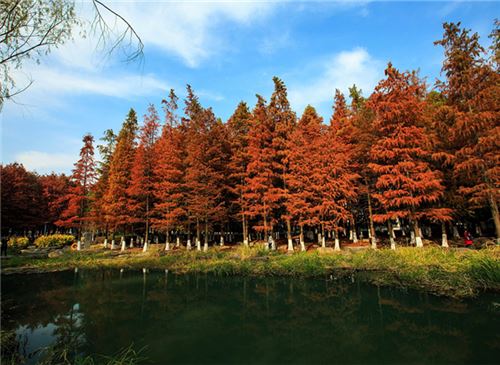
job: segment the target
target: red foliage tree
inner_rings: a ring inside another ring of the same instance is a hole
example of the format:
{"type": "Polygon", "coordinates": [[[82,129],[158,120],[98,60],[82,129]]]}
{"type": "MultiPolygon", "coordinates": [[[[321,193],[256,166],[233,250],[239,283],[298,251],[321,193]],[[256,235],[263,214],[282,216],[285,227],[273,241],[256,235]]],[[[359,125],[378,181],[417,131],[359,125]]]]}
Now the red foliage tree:
{"type": "Polygon", "coordinates": [[[16,163],[4,165],[0,165],[1,187],[1,210],[2,230],[3,234],[19,233],[23,232],[25,235],[27,230],[33,230],[42,225],[45,221],[44,215],[46,210],[43,199],[42,186],[38,180],[38,176],[34,173],[26,171],[23,165],[16,163]]]}
{"type": "Polygon", "coordinates": [[[230,146],[230,157],[229,166],[230,172],[228,185],[231,195],[232,208],[230,214],[240,220],[242,224],[243,243],[246,247],[249,243],[248,238],[248,215],[245,213],[248,209],[248,203],[244,197],[247,185],[246,178],[246,170],[249,162],[248,145],[248,135],[250,127],[251,114],[245,102],[240,102],[232,116],[229,119],[227,123],[228,134],[228,138],[230,146]]]}
{"type": "MultiPolygon", "coordinates": [[[[52,173],[48,175],[43,175],[39,177],[39,181],[42,187],[43,197],[47,209],[44,215],[46,220],[45,223],[50,225],[59,220],[60,217],[65,207],[65,197],[67,196],[70,185],[70,178],[64,174],[59,174],[52,173]]],[[[47,225],[43,228],[47,230],[47,225]]]]}
{"type": "Polygon", "coordinates": [[[130,196],[128,207],[132,216],[131,223],[144,223],[145,227],[145,251],[149,242],[150,218],[150,212],[154,203],[154,197],[155,177],[154,170],[156,163],[157,153],[156,155],[155,145],[158,138],[159,122],[159,116],[153,104],[148,107],[148,112],[144,117],[144,123],[139,134],[139,143],[136,149],[132,166],[131,175],[131,182],[126,192],[130,196]]]}
{"type": "MultiPolygon", "coordinates": [[[[470,34],[470,30],[460,29],[460,23],[444,23],[444,38],[434,43],[444,47],[445,53],[445,59],[442,70],[446,76],[446,81],[438,84],[449,105],[454,113],[455,123],[453,130],[454,141],[456,145],[455,166],[456,177],[460,187],[459,191],[467,196],[472,207],[479,208],[489,206],[495,227],[497,238],[500,242],[500,217],[497,203],[500,199],[500,162],[499,143],[500,137],[499,114],[500,76],[498,72],[498,64],[494,65],[496,58],[489,64],[485,58],[485,52],[479,41],[478,33],[470,34]]],[[[493,45],[498,47],[498,28],[492,32],[493,45]]],[[[492,49],[498,56],[498,50],[492,49]]]]}
{"type": "Polygon", "coordinates": [[[289,199],[289,192],[288,183],[286,177],[289,171],[288,150],[288,142],[295,127],[296,123],[296,116],[290,106],[287,96],[287,90],[283,81],[277,77],[273,77],[274,87],[275,87],[268,108],[268,117],[272,124],[273,133],[272,138],[271,150],[266,151],[272,155],[273,183],[268,191],[268,197],[270,201],[278,203],[273,216],[276,221],[283,219],[286,225],[287,238],[289,251],[293,251],[292,232],[291,223],[292,217],[291,213],[285,208],[289,199]]]}
{"type": "Polygon", "coordinates": [[[322,201],[321,197],[323,188],[322,184],[323,178],[320,153],[321,152],[323,133],[322,118],[317,114],[315,109],[311,106],[307,106],[288,142],[288,171],[285,177],[288,185],[288,198],[285,203],[286,209],[291,218],[300,226],[300,234],[299,239],[302,251],[305,251],[304,236],[304,226],[315,227],[320,224],[319,211],[322,201]]]}
{"type": "Polygon", "coordinates": [[[323,204],[323,211],[328,213],[324,215],[326,225],[335,232],[335,247],[339,250],[339,230],[345,230],[344,226],[353,221],[354,217],[352,213],[352,204],[356,201],[357,195],[357,191],[355,183],[359,176],[354,172],[353,159],[353,147],[351,143],[351,137],[353,129],[351,116],[346,103],[344,95],[338,90],[336,90],[334,101],[333,111],[328,131],[325,135],[324,140],[322,156],[326,158],[323,163],[326,180],[326,185],[323,191],[326,197],[323,204]]]}
{"type": "Polygon", "coordinates": [[[131,108],[117,137],[116,144],[111,160],[109,171],[109,186],[104,198],[104,206],[107,218],[113,230],[113,235],[120,228],[124,228],[135,220],[130,209],[130,198],[128,192],[131,182],[131,174],[134,161],[136,142],[135,140],[138,127],[136,112],[131,108]]]}
{"type": "Polygon", "coordinates": [[[200,104],[197,97],[188,84],[188,95],[186,101],[185,113],[187,118],[183,120],[186,130],[185,184],[186,194],[186,203],[188,207],[188,214],[196,223],[196,240],[197,248],[200,249],[201,241],[201,222],[205,227],[204,231],[205,249],[208,247],[208,231],[209,225],[219,210],[220,199],[219,198],[220,191],[218,181],[220,177],[214,166],[215,161],[213,159],[218,157],[212,150],[214,141],[211,141],[210,134],[216,123],[216,119],[211,109],[204,109],[200,104]]]}
{"type": "Polygon", "coordinates": [[[94,197],[92,206],[91,215],[93,222],[99,229],[103,228],[107,240],[108,234],[109,223],[105,208],[106,208],[105,196],[109,188],[109,178],[110,166],[112,157],[116,143],[116,136],[112,129],[105,130],[104,136],[100,140],[104,142],[103,144],[97,146],[99,152],[101,157],[97,170],[99,176],[93,190],[94,197]]]}
{"type": "Polygon", "coordinates": [[[158,228],[166,232],[166,249],[170,249],[170,231],[175,228],[179,229],[182,223],[182,219],[185,215],[182,199],[183,199],[183,181],[184,173],[183,169],[182,136],[178,126],[178,122],[176,114],[178,98],[171,89],[168,100],[163,100],[165,115],[165,125],[163,126],[162,133],[156,145],[155,153],[157,157],[154,171],[155,177],[155,183],[153,191],[154,197],[157,202],[154,208],[154,213],[153,226],[158,228]]]}
{"type": "Polygon", "coordinates": [[[369,105],[375,112],[375,125],[378,131],[378,138],[371,150],[372,161],[369,166],[377,177],[375,186],[377,190],[373,195],[380,205],[381,210],[374,216],[375,221],[384,222],[397,218],[410,220],[414,229],[417,247],[421,247],[422,243],[418,223],[419,219],[428,218],[439,220],[449,219],[449,210],[434,208],[430,206],[442,197],[444,188],[441,182],[442,173],[433,169],[429,162],[432,154],[432,142],[424,127],[425,85],[420,82],[415,74],[406,72],[401,73],[389,64],[385,72],[387,78],[379,82],[374,93],[370,98],[369,105]]]}
{"type": "Polygon", "coordinates": [[[274,180],[272,144],[274,131],[274,127],[269,118],[267,106],[265,101],[261,96],[257,95],[257,103],[252,113],[248,135],[248,163],[246,171],[245,184],[245,190],[243,196],[244,201],[248,203],[245,208],[244,214],[255,221],[253,228],[258,232],[264,232],[264,239],[267,239],[275,221],[271,219],[271,211],[277,207],[277,199],[270,194],[274,180]]]}
{"type": "Polygon", "coordinates": [[[96,163],[94,157],[94,149],[93,145],[94,139],[92,135],[88,134],[83,137],[83,146],[80,152],[80,158],[76,163],[70,179],[72,184],[68,192],[64,198],[67,203],[66,209],[60,215],[59,220],[55,222],[56,226],[77,228],[77,235],[80,236],[84,227],[84,223],[88,223],[87,219],[90,206],[90,192],[97,179],[96,170],[96,163]]]}

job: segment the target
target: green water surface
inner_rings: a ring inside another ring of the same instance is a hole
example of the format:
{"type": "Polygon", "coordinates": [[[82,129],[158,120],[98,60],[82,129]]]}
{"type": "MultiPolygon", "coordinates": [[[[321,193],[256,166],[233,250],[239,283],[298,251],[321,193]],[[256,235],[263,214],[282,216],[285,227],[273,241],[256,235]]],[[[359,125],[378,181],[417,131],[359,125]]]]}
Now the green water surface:
{"type": "MultiPolygon", "coordinates": [[[[362,283],[355,276],[344,278],[327,277],[311,279],[220,277],[203,275],[175,275],[166,272],[116,271],[83,271],[44,274],[2,276],[2,330],[14,330],[25,341],[24,348],[27,353],[44,346],[57,344],[69,347],[72,353],[81,355],[112,354],[129,345],[137,349],[145,347],[142,353],[147,364],[356,364],[411,363],[428,364],[457,363],[500,363],[500,296],[493,294],[484,294],[475,299],[460,301],[432,296],[425,293],[378,287],[362,283]]],[[[39,360],[36,354],[27,363],[35,363],[39,360]]]]}

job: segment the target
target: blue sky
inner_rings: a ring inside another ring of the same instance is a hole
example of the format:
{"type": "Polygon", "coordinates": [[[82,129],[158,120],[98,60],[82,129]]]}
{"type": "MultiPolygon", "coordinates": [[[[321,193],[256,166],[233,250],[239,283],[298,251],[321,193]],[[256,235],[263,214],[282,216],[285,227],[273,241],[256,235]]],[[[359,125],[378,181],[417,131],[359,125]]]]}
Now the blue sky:
{"type": "MultiPolygon", "coordinates": [[[[107,128],[118,130],[130,107],[134,108],[142,118],[150,102],[158,107],[170,88],[174,88],[182,100],[186,83],[191,84],[204,106],[212,106],[217,116],[226,121],[241,99],[253,108],[256,92],[269,99],[273,86],[272,79],[274,75],[281,77],[287,85],[292,106],[299,115],[307,104],[313,104],[327,121],[330,116],[333,95],[336,87],[345,92],[354,82],[369,96],[389,60],[399,69],[418,69],[431,85],[439,75],[442,59],[442,49],[432,44],[442,36],[442,22],[457,21],[479,33],[484,45],[489,45],[488,37],[495,17],[500,17],[499,2],[403,2],[397,1],[275,2],[199,2],[136,1],[106,2],[131,22],[144,41],[145,46],[143,62],[128,64],[121,62],[119,54],[105,58],[91,35],[83,39],[76,33],[75,40],[54,51],[38,65],[28,64],[14,75],[20,85],[30,76],[35,83],[13,103],[7,103],[1,113],[2,163],[21,162],[29,169],[40,173],[57,172],[70,173],[79,151],[83,134],[91,132],[98,140],[107,128]]],[[[88,17],[91,12],[87,2],[78,3],[78,10],[82,17],[88,17]]]]}

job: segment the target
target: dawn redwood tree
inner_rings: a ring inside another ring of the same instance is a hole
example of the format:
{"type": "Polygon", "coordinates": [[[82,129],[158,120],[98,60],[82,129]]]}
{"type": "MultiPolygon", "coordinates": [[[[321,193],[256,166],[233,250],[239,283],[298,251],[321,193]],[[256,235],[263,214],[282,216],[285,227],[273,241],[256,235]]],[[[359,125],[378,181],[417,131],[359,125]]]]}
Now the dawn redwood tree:
{"type": "Polygon", "coordinates": [[[91,217],[95,225],[99,228],[104,228],[106,240],[108,237],[108,233],[109,225],[108,218],[105,211],[105,197],[106,193],[109,188],[109,173],[111,161],[115,146],[117,137],[114,133],[112,129],[109,129],[104,132],[104,136],[100,140],[104,143],[97,146],[101,158],[96,169],[98,175],[98,179],[93,189],[93,193],[94,197],[92,206],[91,217]]]}
{"type": "Polygon", "coordinates": [[[132,219],[130,223],[143,223],[145,227],[145,238],[144,251],[148,250],[150,223],[150,214],[154,201],[153,191],[155,186],[155,181],[154,168],[156,163],[157,153],[156,155],[155,145],[158,138],[159,125],[159,117],[155,107],[151,104],[148,108],[147,114],[144,117],[144,122],[139,134],[139,143],[136,149],[132,166],[131,175],[131,182],[126,192],[130,196],[128,208],[131,212],[132,219]]]}
{"type": "MultiPolygon", "coordinates": [[[[425,113],[429,123],[427,123],[427,133],[431,136],[433,143],[433,147],[432,162],[435,169],[439,169],[442,173],[443,185],[445,188],[442,198],[435,204],[439,207],[450,209],[454,218],[465,218],[467,209],[465,200],[461,194],[458,194],[458,186],[457,182],[454,178],[454,170],[456,146],[454,142],[453,134],[453,130],[455,123],[455,112],[450,106],[446,105],[446,99],[442,94],[436,91],[431,91],[426,98],[426,104],[425,113]]],[[[440,221],[442,234],[442,247],[449,247],[446,227],[446,223],[451,223],[451,220],[444,219],[440,221]]],[[[445,218],[452,218],[452,216],[445,216],[445,218]]],[[[454,231],[458,232],[455,227],[454,231]]]]}
{"type": "Polygon", "coordinates": [[[500,218],[498,206],[500,199],[500,150],[498,142],[500,138],[499,112],[500,78],[496,56],[499,51],[494,49],[498,42],[498,28],[492,32],[494,57],[489,64],[485,58],[485,51],[479,42],[479,37],[478,33],[470,34],[470,30],[460,28],[460,23],[444,23],[444,38],[434,43],[443,46],[445,53],[445,59],[442,70],[446,77],[445,82],[437,83],[449,105],[454,111],[455,124],[453,129],[454,141],[456,145],[455,164],[456,179],[460,185],[459,192],[466,195],[472,207],[480,208],[489,206],[496,230],[497,240],[500,240],[500,218]]]}
{"type": "Polygon", "coordinates": [[[417,248],[423,246],[418,223],[420,219],[427,218],[438,220],[448,219],[449,211],[445,209],[439,209],[432,206],[442,197],[444,190],[442,183],[442,173],[432,168],[430,161],[433,150],[431,136],[426,132],[424,115],[425,101],[425,85],[420,81],[415,73],[400,72],[389,63],[385,71],[386,79],[380,81],[368,102],[375,113],[375,118],[374,122],[378,132],[378,138],[372,147],[370,153],[372,161],[369,166],[377,177],[375,185],[376,191],[373,195],[380,205],[380,211],[374,215],[374,220],[380,222],[389,222],[394,219],[408,219],[413,226],[417,248]]]}
{"type": "MultiPolygon", "coordinates": [[[[208,215],[212,224],[220,227],[220,244],[224,244],[223,233],[226,225],[230,220],[231,191],[230,182],[231,169],[229,164],[231,159],[231,149],[228,130],[226,126],[219,117],[210,127],[207,138],[208,145],[206,155],[206,163],[213,175],[212,189],[211,193],[213,197],[209,208],[210,210],[208,215]]],[[[208,226],[206,225],[205,239],[207,239],[208,234],[207,230],[208,226]]]]}
{"type": "MultiPolygon", "coordinates": [[[[52,173],[47,175],[43,175],[39,177],[39,181],[42,187],[43,200],[45,201],[44,206],[46,206],[45,221],[45,225],[52,225],[57,221],[58,221],[65,207],[65,197],[67,196],[70,186],[70,178],[64,174],[58,174],[52,173]]],[[[47,226],[43,227],[46,231],[47,226]]]]}
{"type": "Polygon", "coordinates": [[[353,217],[349,204],[356,199],[357,195],[356,182],[358,175],[352,169],[352,148],[346,139],[344,131],[348,124],[348,113],[343,95],[339,91],[335,96],[334,112],[330,121],[330,126],[323,134],[319,152],[322,175],[321,188],[319,192],[322,199],[319,211],[323,246],[325,238],[324,233],[325,228],[335,234],[335,249],[340,250],[339,235],[339,231],[344,230],[344,227],[353,217]]]}
{"type": "Polygon", "coordinates": [[[246,169],[245,188],[243,198],[247,203],[244,214],[255,221],[253,229],[264,234],[264,239],[267,240],[276,222],[272,218],[271,213],[277,206],[277,199],[271,194],[274,181],[274,167],[272,143],[273,142],[274,126],[269,117],[266,102],[260,95],[257,95],[257,103],[253,110],[248,135],[248,164],[246,169]]]}
{"type": "Polygon", "coordinates": [[[184,121],[186,128],[186,140],[185,173],[186,206],[188,206],[190,218],[193,218],[196,223],[196,241],[197,249],[201,250],[201,223],[204,223],[204,236],[205,242],[204,249],[208,249],[208,228],[215,215],[218,211],[220,202],[219,197],[220,193],[218,180],[221,178],[214,167],[213,155],[210,151],[213,146],[214,141],[210,141],[210,134],[211,130],[217,122],[212,110],[203,108],[200,104],[197,97],[188,84],[188,95],[186,101],[185,111],[186,117],[184,121]]]}
{"type": "Polygon", "coordinates": [[[287,202],[289,198],[289,192],[288,183],[286,177],[289,171],[288,150],[288,142],[295,127],[297,118],[290,106],[287,96],[287,90],[283,81],[277,77],[273,77],[274,91],[271,97],[268,109],[268,117],[273,125],[273,134],[271,148],[270,152],[273,156],[273,183],[268,192],[270,200],[278,202],[278,206],[274,214],[277,220],[284,220],[286,224],[288,250],[293,252],[292,232],[291,223],[292,217],[290,213],[286,208],[287,202]]]}
{"type": "Polygon", "coordinates": [[[248,234],[249,223],[247,214],[244,212],[248,211],[248,203],[244,197],[247,185],[246,178],[246,172],[250,157],[248,153],[248,135],[250,127],[251,114],[247,105],[245,102],[240,102],[232,116],[227,121],[228,138],[230,147],[230,156],[229,167],[230,171],[228,185],[230,191],[232,204],[230,213],[241,221],[242,225],[242,239],[243,245],[248,246],[249,243],[248,234]]]}
{"type": "Polygon", "coordinates": [[[129,224],[133,222],[133,212],[129,210],[130,204],[130,198],[128,192],[131,182],[131,174],[134,161],[136,145],[136,135],[138,127],[137,116],[135,110],[131,108],[128,114],[117,137],[115,147],[112,156],[109,171],[109,185],[104,198],[104,208],[114,236],[118,228],[124,228],[129,224]]]}
{"type": "Polygon", "coordinates": [[[155,182],[153,193],[156,203],[154,210],[153,226],[166,232],[166,250],[170,250],[170,233],[174,228],[178,229],[182,223],[182,219],[185,214],[184,208],[182,203],[183,195],[183,179],[184,175],[183,166],[182,134],[178,126],[178,119],[176,113],[178,107],[177,103],[178,99],[173,89],[171,89],[168,100],[163,100],[165,115],[165,123],[162,129],[162,133],[155,147],[156,161],[154,168],[155,182]]]}
{"type": "Polygon", "coordinates": [[[33,230],[42,225],[45,220],[44,216],[46,208],[43,203],[42,187],[38,179],[38,175],[32,172],[28,172],[22,164],[14,163],[6,165],[0,165],[1,187],[1,210],[2,234],[7,235],[14,233],[22,233],[27,234],[26,230],[33,230]]]}
{"type": "Polygon", "coordinates": [[[321,145],[323,130],[322,123],[322,119],[313,107],[308,105],[304,111],[288,141],[288,171],[285,178],[288,183],[288,198],[285,203],[286,209],[293,220],[299,225],[300,231],[299,239],[302,252],[305,251],[304,234],[304,227],[315,227],[320,224],[319,213],[319,208],[321,204],[322,187],[323,176],[320,161],[321,145]]]}
{"type": "Polygon", "coordinates": [[[75,163],[75,167],[70,178],[71,182],[71,186],[68,190],[68,192],[64,198],[66,201],[66,208],[61,214],[59,220],[54,223],[58,226],[72,228],[76,228],[79,240],[84,226],[88,221],[88,214],[91,204],[91,191],[97,179],[96,166],[96,162],[94,156],[94,145],[93,147],[94,137],[88,134],[83,137],[83,146],[80,151],[80,159],[75,163]]]}
{"type": "Polygon", "coordinates": [[[358,194],[358,211],[361,212],[367,211],[368,225],[368,232],[372,248],[377,248],[377,241],[373,216],[373,209],[372,192],[374,184],[374,179],[373,172],[368,167],[370,160],[370,151],[372,146],[376,139],[376,135],[374,125],[374,115],[372,110],[366,106],[366,100],[362,95],[362,91],[354,85],[349,89],[351,100],[351,122],[352,128],[351,143],[353,158],[353,167],[360,177],[357,181],[358,194]],[[366,211],[364,208],[364,202],[366,198],[366,211]]]}

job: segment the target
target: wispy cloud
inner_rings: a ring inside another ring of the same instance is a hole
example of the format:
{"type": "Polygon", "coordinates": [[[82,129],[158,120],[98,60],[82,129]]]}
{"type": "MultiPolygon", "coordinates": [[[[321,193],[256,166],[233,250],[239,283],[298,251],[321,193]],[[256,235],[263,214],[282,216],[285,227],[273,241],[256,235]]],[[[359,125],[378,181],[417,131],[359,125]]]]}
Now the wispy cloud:
{"type": "Polygon", "coordinates": [[[204,1],[169,2],[147,2],[134,1],[130,2],[113,3],[114,9],[127,19],[140,36],[146,47],[152,46],[167,53],[179,57],[188,67],[197,67],[211,56],[219,53],[228,46],[225,44],[228,34],[225,27],[232,24],[244,27],[265,19],[279,3],[275,1],[238,2],[218,1],[214,2],[204,1]]]}
{"type": "Polygon", "coordinates": [[[15,161],[23,164],[28,170],[32,170],[41,173],[49,173],[53,171],[59,172],[63,171],[67,173],[70,172],[77,157],[77,154],[67,153],[53,153],[31,150],[18,153],[14,159],[15,161]]]}
{"type": "Polygon", "coordinates": [[[335,89],[339,89],[345,93],[348,93],[348,88],[355,84],[362,89],[365,95],[368,95],[383,75],[383,63],[375,59],[363,48],[355,48],[355,49],[338,53],[329,57],[318,66],[316,72],[318,76],[308,82],[290,82],[289,95],[292,106],[297,110],[302,110],[308,103],[317,106],[327,102],[331,104],[332,102],[335,89]]]}

